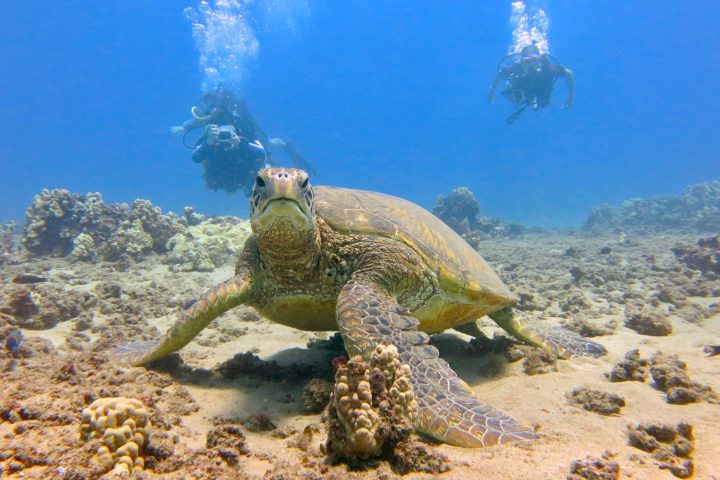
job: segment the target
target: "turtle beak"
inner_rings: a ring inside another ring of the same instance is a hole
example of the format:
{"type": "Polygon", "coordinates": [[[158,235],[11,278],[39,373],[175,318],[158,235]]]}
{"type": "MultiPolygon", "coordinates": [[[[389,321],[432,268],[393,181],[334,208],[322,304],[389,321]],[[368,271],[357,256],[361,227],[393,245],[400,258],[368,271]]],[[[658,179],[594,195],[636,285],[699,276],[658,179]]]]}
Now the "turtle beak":
{"type": "Polygon", "coordinates": [[[313,217],[312,190],[309,184],[307,175],[303,170],[279,168],[262,169],[258,174],[252,194],[250,208],[251,218],[254,223],[265,223],[264,217],[283,218],[289,218],[295,222],[300,222],[304,224],[313,217]]]}

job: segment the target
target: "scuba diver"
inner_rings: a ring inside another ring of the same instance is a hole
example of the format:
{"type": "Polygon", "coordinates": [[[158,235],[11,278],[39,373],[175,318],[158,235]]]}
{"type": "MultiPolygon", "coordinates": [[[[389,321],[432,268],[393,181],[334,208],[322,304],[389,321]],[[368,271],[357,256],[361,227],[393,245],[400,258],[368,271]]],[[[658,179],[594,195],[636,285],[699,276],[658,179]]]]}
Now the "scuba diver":
{"type": "Polygon", "coordinates": [[[574,79],[572,71],[559,63],[558,59],[547,53],[541,53],[535,42],[524,47],[521,52],[508,55],[502,59],[498,66],[498,70],[487,97],[489,104],[493,100],[496,87],[502,81],[507,81],[507,89],[501,93],[520,108],[506,119],[507,124],[513,124],[526,108],[530,107],[534,110],[548,106],[556,80],[561,77],[566,78],[568,93],[567,101],[561,108],[565,109],[571,107],[574,97],[574,79]]]}
{"type": "Polygon", "coordinates": [[[250,196],[258,169],[274,166],[271,155],[265,148],[270,147],[283,148],[297,166],[314,175],[315,171],[311,164],[300,155],[291,143],[279,138],[270,138],[261,130],[244,101],[227,89],[219,87],[215,91],[204,95],[202,99],[202,107],[195,106],[191,109],[192,117],[181,126],[170,127],[173,133],[183,134],[183,144],[187,133],[202,127],[203,133],[193,146],[187,146],[193,150],[192,156],[194,162],[203,164],[206,187],[215,191],[220,189],[232,194],[240,188],[246,196],[250,196]]]}

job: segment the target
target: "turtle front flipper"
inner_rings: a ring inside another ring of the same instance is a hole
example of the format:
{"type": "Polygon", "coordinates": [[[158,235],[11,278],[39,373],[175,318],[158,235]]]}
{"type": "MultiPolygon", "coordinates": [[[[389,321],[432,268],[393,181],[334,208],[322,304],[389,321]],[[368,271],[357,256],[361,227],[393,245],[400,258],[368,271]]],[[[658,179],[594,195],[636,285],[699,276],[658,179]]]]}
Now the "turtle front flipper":
{"type": "Polygon", "coordinates": [[[564,328],[550,326],[542,323],[531,322],[527,315],[511,308],[504,308],[489,315],[498,325],[519,340],[535,346],[547,349],[562,358],[569,358],[575,356],[587,356],[596,358],[605,355],[607,351],[604,346],[600,345],[564,328]]]}
{"type": "Polygon", "coordinates": [[[136,366],[146,364],[179,350],[187,344],[214,319],[226,311],[247,301],[250,295],[251,282],[243,276],[237,276],[208,291],[188,308],[180,312],[179,317],[160,340],[130,343],[117,348],[111,353],[112,357],[120,362],[136,366]]]}
{"type": "Polygon", "coordinates": [[[427,334],[417,331],[419,320],[407,315],[409,311],[401,306],[381,286],[369,280],[355,278],[346,284],[339,296],[337,304],[337,316],[339,328],[349,355],[362,355],[368,358],[375,348],[384,340],[393,344],[398,350],[402,362],[409,365],[412,373],[412,383],[419,410],[416,427],[419,431],[450,444],[466,447],[481,447],[518,440],[526,440],[538,437],[531,428],[524,427],[502,412],[478,401],[467,384],[458,378],[447,362],[439,358],[437,349],[428,344],[429,338],[427,334]]]}

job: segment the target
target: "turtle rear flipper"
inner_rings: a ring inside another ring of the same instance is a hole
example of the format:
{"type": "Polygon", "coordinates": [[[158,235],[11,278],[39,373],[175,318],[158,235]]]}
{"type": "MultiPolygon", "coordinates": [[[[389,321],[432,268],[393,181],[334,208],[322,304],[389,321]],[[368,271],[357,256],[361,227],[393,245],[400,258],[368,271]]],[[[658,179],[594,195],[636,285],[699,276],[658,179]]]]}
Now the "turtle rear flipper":
{"type": "Polygon", "coordinates": [[[126,344],[115,349],[110,353],[111,357],[121,363],[137,366],[147,364],[162,357],[179,350],[187,344],[214,319],[226,311],[247,301],[250,294],[251,284],[244,274],[227,281],[211,289],[189,307],[180,312],[178,319],[159,340],[138,342],[126,344]]]}
{"type": "Polygon", "coordinates": [[[143,358],[154,351],[158,347],[160,342],[157,340],[152,340],[148,341],[143,341],[127,343],[113,349],[110,353],[111,359],[118,363],[135,366],[147,363],[143,358]]]}
{"type": "Polygon", "coordinates": [[[564,328],[556,327],[536,322],[531,322],[525,314],[511,308],[505,308],[488,315],[505,330],[519,340],[548,350],[562,358],[569,358],[575,356],[584,356],[597,358],[608,353],[605,347],[564,328]]]}
{"type": "Polygon", "coordinates": [[[447,362],[439,358],[437,349],[427,344],[429,338],[427,334],[417,331],[418,320],[407,315],[408,311],[402,307],[381,287],[369,280],[353,279],[342,289],[337,302],[338,324],[348,352],[351,356],[359,354],[367,356],[383,341],[391,342],[398,350],[401,361],[409,365],[412,373],[412,383],[419,410],[416,428],[422,432],[450,444],[466,447],[480,447],[513,441],[538,438],[531,428],[525,427],[502,412],[478,401],[467,384],[458,378],[447,362]]]}

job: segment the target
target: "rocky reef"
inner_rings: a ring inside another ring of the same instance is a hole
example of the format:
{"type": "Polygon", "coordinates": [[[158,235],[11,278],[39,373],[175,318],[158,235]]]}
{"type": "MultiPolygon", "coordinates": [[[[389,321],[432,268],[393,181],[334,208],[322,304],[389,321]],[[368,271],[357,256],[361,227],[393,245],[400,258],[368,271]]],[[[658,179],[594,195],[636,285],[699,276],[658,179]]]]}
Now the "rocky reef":
{"type": "Polygon", "coordinates": [[[438,195],[432,210],[432,213],[436,215],[455,231],[462,234],[472,229],[476,226],[478,216],[480,212],[480,206],[473,192],[466,187],[456,187],[448,196],[438,195]]]}
{"type": "MultiPolygon", "coordinates": [[[[163,261],[180,271],[210,271],[236,258],[250,232],[249,222],[233,217],[207,217],[197,213],[190,207],[185,207],[182,218],[171,212],[165,214],[148,200],[138,199],[131,204],[106,204],[99,193],[79,194],[60,189],[46,190],[35,196],[25,215],[22,243],[31,257],[65,257],[86,262],[104,261],[118,262],[118,270],[126,270],[129,260],[139,261],[150,253],[163,254],[163,261]]],[[[0,262],[13,252],[12,226],[4,226],[0,231],[0,262]]]]}
{"type": "Polygon", "coordinates": [[[105,204],[100,193],[76,194],[63,189],[45,190],[36,196],[26,212],[22,243],[31,256],[66,256],[72,253],[85,260],[101,259],[111,261],[117,260],[123,255],[136,258],[151,252],[165,253],[168,239],[185,228],[174,213],[164,214],[149,201],[140,199],[134,201],[132,205],[122,204],[105,204]]]}
{"type": "Polygon", "coordinates": [[[594,208],[582,227],[583,231],[590,234],[598,234],[614,232],[626,232],[638,234],[647,234],[661,232],[717,232],[720,228],[720,180],[688,186],[681,195],[670,195],[631,199],[624,202],[619,206],[602,205],[594,208]]]}
{"type": "MultiPolygon", "coordinates": [[[[341,336],[294,331],[270,323],[250,307],[237,307],[210,324],[189,347],[146,369],[119,366],[103,354],[120,343],[157,339],[177,310],[186,306],[211,284],[233,273],[230,264],[246,235],[247,223],[231,217],[205,217],[188,208],[176,221],[182,227],[166,240],[164,253],[145,248],[135,261],[124,251],[115,262],[105,261],[102,246],[121,226],[120,220],[105,238],[91,229],[71,232],[71,252],[60,258],[57,253],[29,254],[19,244],[16,227],[0,226],[0,238],[9,238],[0,258],[0,368],[3,372],[3,393],[0,397],[0,471],[10,478],[108,478],[98,456],[102,435],[79,444],[78,427],[83,411],[99,398],[120,397],[143,402],[153,429],[135,458],[132,449],[122,463],[135,469],[134,478],[311,478],[361,480],[421,472],[419,478],[450,469],[443,452],[452,456],[453,478],[533,478],[618,478],[657,478],[657,467],[705,478],[720,466],[712,450],[718,439],[713,422],[717,399],[717,358],[705,358],[702,347],[717,345],[720,278],[714,271],[718,241],[695,234],[583,236],[547,232],[517,237],[484,237],[479,250],[520,300],[517,308],[540,322],[563,326],[605,344],[612,355],[589,362],[578,359],[563,361],[543,350],[516,344],[487,319],[478,323],[489,339],[468,341],[466,337],[449,331],[430,340],[482,396],[487,383],[499,392],[489,403],[508,398],[507,409],[526,419],[534,411],[544,439],[534,444],[479,450],[453,449],[412,433],[404,413],[396,410],[391,385],[373,374],[372,357],[359,360],[363,369],[345,366],[346,383],[375,415],[357,415],[356,427],[370,419],[370,454],[356,448],[346,456],[344,441],[354,444],[336,410],[334,423],[329,422],[331,410],[320,416],[336,389],[332,375],[344,350],[341,336]],[[670,444],[652,436],[663,432],[649,427],[638,443],[653,448],[647,433],[660,446],[647,454],[621,442],[626,423],[676,424],[680,415],[691,420],[702,437],[693,468],[687,464],[688,444],[679,432],[670,444]],[[579,443],[571,430],[577,427],[594,433],[579,443]],[[367,378],[370,396],[358,385],[367,378]],[[227,392],[239,392],[243,398],[228,398],[227,392]],[[220,268],[212,274],[196,271],[220,268]]],[[[158,233],[143,224],[144,245],[154,244],[158,233]]]]}
{"type": "Polygon", "coordinates": [[[505,222],[500,219],[480,216],[480,206],[473,192],[466,187],[456,187],[449,196],[438,195],[432,210],[434,214],[454,230],[463,236],[474,247],[480,241],[485,238],[515,237],[525,233],[527,229],[520,224],[505,222]]]}

